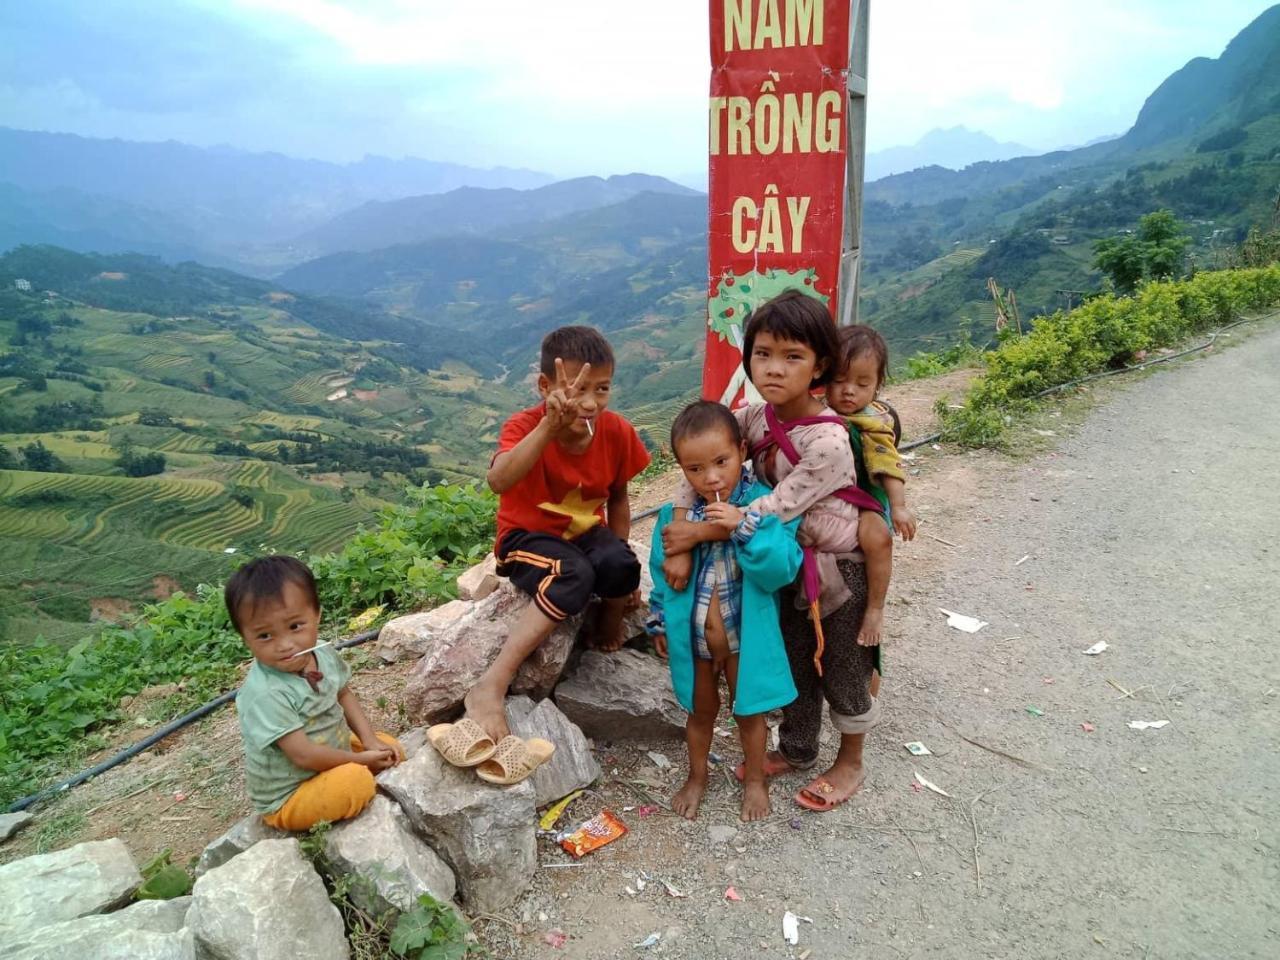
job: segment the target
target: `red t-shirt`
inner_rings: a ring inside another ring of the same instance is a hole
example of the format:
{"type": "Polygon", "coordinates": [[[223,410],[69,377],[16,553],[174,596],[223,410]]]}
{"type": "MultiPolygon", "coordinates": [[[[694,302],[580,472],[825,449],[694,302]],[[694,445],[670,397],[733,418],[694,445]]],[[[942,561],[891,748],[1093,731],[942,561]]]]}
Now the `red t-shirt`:
{"type": "MultiPolygon", "coordinates": [[[[596,418],[594,439],[582,454],[567,452],[556,440],[550,443],[526,476],[501,496],[497,518],[498,544],[509,531],[517,529],[551,534],[571,540],[605,521],[604,506],[611,492],[623,487],[650,462],[650,457],[633,426],[619,414],[606,410],[596,418]]],[[[515,413],[504,425],[500,433],[498,453],[509,451],[538,426],[544,416],[545,404],[515,413]]]]}

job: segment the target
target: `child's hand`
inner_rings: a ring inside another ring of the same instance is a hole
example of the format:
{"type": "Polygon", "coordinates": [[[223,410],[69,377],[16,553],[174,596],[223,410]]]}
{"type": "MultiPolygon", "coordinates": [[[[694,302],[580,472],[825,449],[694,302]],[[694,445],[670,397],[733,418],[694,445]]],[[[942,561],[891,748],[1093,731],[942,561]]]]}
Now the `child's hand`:
{"type": "Polygon", "coordinates": [[[701,542],[698,529],[698,524],[687,521],[673,521],[665,526],[663,530],[663,539],[664,551],[668,560],[674,555],[688,555],[701,542]]]}
{"type": "Polygon", "coordinates": [[[591,371],[591,363],[584,363],[576,378],[571,382],[567,379],[562,358],[556,358],[555,364],[556,374],[554,388],[547,394],[545,417],[552,431],[557,433],[573,425],[579,417],[578,404],[578,396],[584,379],[591,371]]]}
{"type": "Polygon", "coordinates": [[[653,634],[652,638],[656,654],[664,660],[669,658],[668,645],[667,637],[665,633],[653,634]]]}
{"type": "Polygon", "coordinates": [[[673,555],[669,554],[664,558],[663,567],[663,574],[669,586],[677,592],[682,591],[687,587],[692,571],[692,555],[686,552],[673,555]]]}
{"type": "Polygon", "coordinates": [[[904,541],[910,541],[914,539],[917,529],[917,519],[911,509],[904,504],[899,507],[895,507],[891,510],[893,526],[904,541]]]}
{"type": "Polygon", "coordinates": [[[879,646],[882,640],[884,611],[882,607],[868,607],[865,612],[861,627],[856,641],[858,645],[866,647],[879,646]]]}
{"type": "Polygon", "coordinates": [[[393,766],[398,762],[399,758],[396,752],[390,748],[380,748],[382,749],[360,751],[354,755],[354,761],[365,766],[375,773],[380,772],[393,766]]]}
{"type": "Polygon", "coordinates": [[[724,528],[731,534],[735,531],[745,516],[745,511],[738,507],[726,502],[707,504],[705,513],[707,520],[724,528]]]}

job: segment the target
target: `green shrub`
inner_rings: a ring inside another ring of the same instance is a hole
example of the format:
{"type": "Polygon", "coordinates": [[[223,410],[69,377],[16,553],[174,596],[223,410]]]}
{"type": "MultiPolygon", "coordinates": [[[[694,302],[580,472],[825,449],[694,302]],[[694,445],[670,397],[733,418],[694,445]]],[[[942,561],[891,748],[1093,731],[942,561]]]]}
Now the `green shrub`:
{"type": "Polygon", "coordinates": [[[1071,311],[1036,318],[1026,336],[1007,338],[998,349],[985,354],[986,374],[973,385],[959,410],[941,403],[938,407],[945,438],[973,446],[998,445],[1011,416],[1023,411],[1030,402],[1045,391],[1111,367],[1123,366],[1137,352],[1171,345],[1185,337],[1231,321],[1241,312],[1280,304],[1280,263],[1268,267],[1199,273],[1192,279],[1144,283],[1132,297],[1100,296],[1071,311]]]}

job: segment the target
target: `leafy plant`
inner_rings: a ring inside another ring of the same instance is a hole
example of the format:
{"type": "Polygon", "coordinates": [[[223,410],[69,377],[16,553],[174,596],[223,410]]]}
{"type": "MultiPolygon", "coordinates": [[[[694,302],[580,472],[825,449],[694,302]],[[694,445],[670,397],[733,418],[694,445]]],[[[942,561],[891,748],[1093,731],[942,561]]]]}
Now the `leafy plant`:
{"type": "Polygon", "coordinates": [[[1099,240],[1094,243],[1094,266],[1109,276],[1118,290],[1124,293],[1132,292],[1143,279],[1154,280],[1169,279],[1182,271],[1187,247],[1191,242],[1182,225],[1169,210],[1157,210],[1141,218],[1136,234],[1099,240]]]}
{"type": "Polygon", "coordinates": [[[181,866],[171,862],[172,850],[167,847],[140,869],[144,881],[135,894],[135,899],[141,900],[148,899],[166,900],[184,896],[190,892],[194,882],[188,871],[181,866]]]}
{"type": "Polygon", "coordinates": [[[397,955],[414,960],[461,960],[473,951],[469,927],[448,904],[442,903],[428,894],[421,894],[413,909],[402,914],[397,922],[390,939],[391,950],[397,955]]]}

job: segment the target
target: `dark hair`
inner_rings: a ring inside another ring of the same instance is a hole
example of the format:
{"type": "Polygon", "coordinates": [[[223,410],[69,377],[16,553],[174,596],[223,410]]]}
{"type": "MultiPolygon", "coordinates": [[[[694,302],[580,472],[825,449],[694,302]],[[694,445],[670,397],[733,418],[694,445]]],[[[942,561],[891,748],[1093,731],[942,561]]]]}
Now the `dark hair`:
{"type": "Polygon", "coordinates": [[[811,388],[827,384],[835,374],[835,363],[839,353],[836,329],[829,312],[822,302],[795,289],[789,289],[758,307],[747,322],[742,348],[743,366],[748,378],[752,380],[751,357],[756,337],[761,333],[767,333],[776,338],[802,343],[814,351],[818,364],[823,366],[822,372],[810,384],[811,388]]]}
{"type": "Polygon", "coordinates": [[[671,430],[671,450],[678,456],[677,443],[687,437],[701,435],[720,428],[727,431],[734,445],[739,446],[743,440],[739,423],[729,408],[720,403],[706,400],[699,400],[689,404],[679,413],[673,422],[671,430]]]}
{"type": "Polygon", "coordinates": [[[556,374],[555,363],[557,358],[570,362],[589,363],[594,367],[615,366],[614,354],[608,342],[600,332],[592,327],[575,325],[557,328],[546,335],[541,343],[540,372],[553,380],[556,374]]]}
{"type": "Polygon", "coordinates": [[[285,555],[267,555],[253,560],[238,569],[228,581],[224,589],[224,599],[233,627],[241,633],[240,613],[247,608],[250,613],[263,600],[280,599],[287,584],[292,583],[302,588],[314,609],[319,610],[320,606],[314,576],[306,564],[294,557],[285,555]]]}
{"type": "Polygon", "coordinates": [[[836,375],[846,369],[856,358],[868,353],[873,355],[877,361],[878,388],[883,385],[887,377],[889,354],[886,342],[879,332],[869,326],[859,324],[840,328],[838,334],[840,346],[840,361],[835,371],[836,375]]]}

